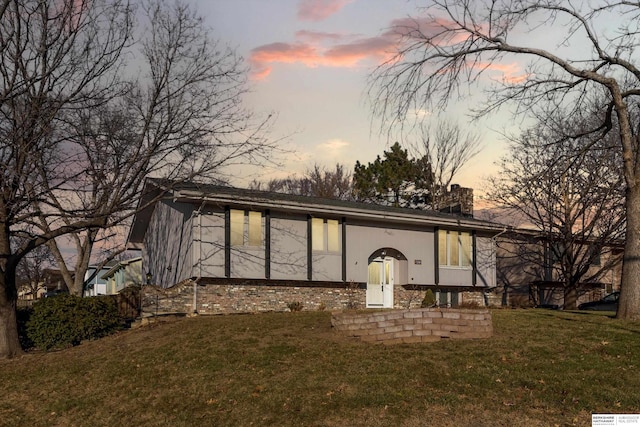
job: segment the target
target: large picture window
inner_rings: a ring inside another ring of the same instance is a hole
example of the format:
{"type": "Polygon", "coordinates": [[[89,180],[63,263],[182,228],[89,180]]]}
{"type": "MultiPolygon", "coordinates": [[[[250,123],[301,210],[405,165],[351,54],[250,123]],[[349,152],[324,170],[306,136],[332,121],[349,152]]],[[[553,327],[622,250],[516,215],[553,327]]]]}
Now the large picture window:
{"type": "Polygon", "coordinates": [[[261,212],[237,210],[232,209],[230,212],[230,220],[231,228],[230,239],[231,246],[241,246],[260,247],[262,244],[262,216],[261,212]]]}
{"type": "Polygon", "coordinates": [[[339,228],[339,224],[338,220],[315,218],[311,218],[311,242],[313,251],[320,252],[340,252],[339,228]]]}
{"type": "Polygon", "coordinates": [[[446,230],[438,230],[438,251],[439,265],[442,266],[468,268],[471,266],[472,242],[471,234],[467,232],[463,232],[446,230]]]}

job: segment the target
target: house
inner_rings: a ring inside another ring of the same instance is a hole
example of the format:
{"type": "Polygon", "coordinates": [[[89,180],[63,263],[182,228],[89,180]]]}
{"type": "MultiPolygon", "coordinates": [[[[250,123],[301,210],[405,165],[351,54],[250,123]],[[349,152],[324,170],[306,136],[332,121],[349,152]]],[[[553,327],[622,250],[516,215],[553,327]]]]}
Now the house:
{"type": "MultiPolygon", "coordinates": [[[[67,286],[60,270],[51,268],[45,268],[42,272],[42,274],[38,283],[24,281],[18,285],[18,300],[36,300],[48,295],[59,293],[69,293],[67,286]]],[[[73,270],[71,274],[73,277],[73,270]]]]}
{"type": "Polygon", "coordinates": [[[171,300],[181,299],[190,310],[210,313],[285,310],[288,303],[299,302],[307,309],[338,309],[348,307],[385,308],[419,306],[427,289],[432,289],[440,304],[455,305],[474,302],[484,305],[486,294],[496,288],[495,245],[493,237],[504,229],[495,223],[444,213],[323,199],[220,186],[189,183],[172,184],[157,180],[148,180],[128,237],[128,248],[142,250],[142,270],[151,282],[168,292],[178,290],[171,300]]]}
{"type": "Polygon", "coordinates": [[[109,269],[106,273],[102,274],[101,279],[106,282],[106,291],[105,293],[109,295],[116,294],[125,288],[132,285],[138,285],[142,284],[142,257],[136,257],[126,260],[120,261],[109,269]]]}
{"type": "Polygon", "coordinates": [[[554,250],[553,246],[561,243],[550,241],[548,234],[525,228],[513,228],[496,236],[497,252],[497,274],[498,288],[495,293],[502,296],[502,305],[517,306],[538,306],[563,308],[570,298],[575,298],[575,304],[597,300],[610,293],[620,290],[623,242],[595,241],[591,240],[574,242],[575,248],[576,265],[584,264],[587,268],[581,275],[581,279],[576,285],[575,294],[570,296],[563,280],[557,254],[562,252],[562,247],[554,250]],[[581,257],[594,247],[598,247],[598,253],[589,261],[585,259],[580,261],[581,257]]]}
{"type": "Polygon", "coordinates": [[[84,277],[83,290],[84,288],[84,296],[90,296],[107,295],[107,281],[102,276],[108,272],[117,262],[115,261],[109,261],[105,266],[92,265],[88,267],[84,277]]]}

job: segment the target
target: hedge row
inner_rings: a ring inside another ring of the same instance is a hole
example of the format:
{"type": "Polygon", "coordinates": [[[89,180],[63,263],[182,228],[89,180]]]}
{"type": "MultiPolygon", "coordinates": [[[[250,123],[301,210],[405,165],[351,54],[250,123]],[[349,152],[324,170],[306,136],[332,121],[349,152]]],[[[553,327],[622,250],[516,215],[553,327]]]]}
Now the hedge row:
{"type": "Polygon", "coordinates": [[[108,297],[99,297],[83,298],[71,295],[59,295],[54,297],[42,299],[33,305],[33,310],[26,323],[26,341],[40,349],[46,350],[58,348],[64,348],[77,345],[82,341],[100,338],[109,335],[122,327],[122,321],[119,315],[115,301],[108,297]]]}

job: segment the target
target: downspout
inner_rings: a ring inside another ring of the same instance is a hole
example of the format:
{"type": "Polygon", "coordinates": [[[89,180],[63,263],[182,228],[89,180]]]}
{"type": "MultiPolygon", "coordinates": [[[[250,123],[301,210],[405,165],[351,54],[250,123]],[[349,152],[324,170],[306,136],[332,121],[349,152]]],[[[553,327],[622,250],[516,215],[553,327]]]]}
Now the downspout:
{"type": "Polygon", "coordinates": [[[193,286],[193,315],[198,314],[197,305],[197,295],[198,283],[202,276],[202,209],[205,203],[204,199],[197,210],[198,220],[198,252],[198,275],[194,281],[193,286]]]}
{"type": "Polygon", "coordinates": [[[197,292],[198,282],[202,275],[202,219],[201,205],[198,211],[198,220],[199,242],[199,248],[198,271],[198,278],[194,281],[193,286],[193,314],[198,314],[197,307],[197,292]]]}

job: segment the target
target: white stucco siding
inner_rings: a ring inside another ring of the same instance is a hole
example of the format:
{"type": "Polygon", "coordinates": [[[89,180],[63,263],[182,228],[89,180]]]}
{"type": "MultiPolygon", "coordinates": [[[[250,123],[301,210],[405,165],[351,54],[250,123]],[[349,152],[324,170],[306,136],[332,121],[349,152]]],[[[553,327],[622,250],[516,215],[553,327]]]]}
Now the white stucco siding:
{"type": "Polygon", "coordinates": [[[313,253],[312,258],[312,276],[313,280],[324,281],[342,281],[342,253],[313,253]]]}
{"type": "Polygon", "coordinates": [[[231,249],[230,259],[231,257],[231,278],[261,279],[265,277],[265,255],[264,248],[235,247],[231,249]]]}
{"type": "Polygon", "coordinates": [[[224,212],[203,211],[203,215],[195,216],[192,222],[193,230],[193,242],[194,240],[192,263],[194,277],[211,277],[218,278],[225,277],[225,256],[224,252],[225,246],[225,223],[224,212]]]}
{"type": "Polygon", "coordinates": [[[271,279],[284,280],[307,280],[307,222],[306,217],[302,216],[298,217],[278,217],[274,215],[271,219],[271,263],[270,265],[271,279]]]}
{"type": "Polygon", "coordinates": [[[472,277],[473,271],[471,267],[467,268],[463,268],[445,267],[441,266],[439,272],[439,285],[444,286],[473,286],[472,277]]]}
{"type": "Polygon", "coordinates": [[[494,287],[497,285],[496,280],[496,249],[494,240],[489,237],[477,237],[476,242],[477,247],[476,250],[476,266],[477,270],[476,279],[476,285],[484,287],[494,287]]]}
{"type": "Polygon", "coordinates": [[[394,275],[398,281],[406,280],[407,283],[398,283],[399,285],[406,284],[434,284],[434,234],[431,230],[384,228],[380,224],[369,226],[351,224],[347,223],[346,239],[347,255],[347,281],[366,282],[367,278],[368,257],[377,250],[383,248],[392,248],[401,252],[407,259],[407,274],[406,278],[399,274],[394,275]]]}
{"type": "Polygon", "coordinates": [[[191,252],[193,241],[189,219],[193,209],[192,205],[181,203],[174,203],[169,200],[157,203],[148,226],[148,231],[145,236],[143,255],[143,266],[144,274],[150,271],[152,283],[163,287],[169,287],[186,277],[190,276],[191,271],[186,267],[192,256],[191,252]]]}

